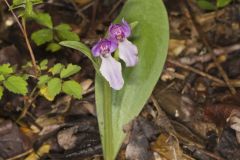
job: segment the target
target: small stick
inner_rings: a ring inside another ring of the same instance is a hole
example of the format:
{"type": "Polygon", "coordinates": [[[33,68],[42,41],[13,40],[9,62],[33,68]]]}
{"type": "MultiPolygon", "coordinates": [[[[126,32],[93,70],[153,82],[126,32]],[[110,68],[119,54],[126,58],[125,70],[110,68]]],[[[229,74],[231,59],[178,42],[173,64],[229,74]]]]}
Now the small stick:
{"type": "Polygon", "coordinates": [[[195,72],[195,73],[207,78],[221,85],[225,84],[224,83],[224,81],[222,81],[222,80],[215,77],[211,75],[201,71],[190,66],[180,63],[177,61],[171,59],[167,59],[167,63],[168,62],[172,64],[185,69],[190,71],[195,72]]]}
{"type": "Polygon", "coordinates": [[[219,48],[214,49],[213,51],[215,55],[221,55],[225,53],[230,53],[235,51],[240,50],[240,44],[235,44],[227,47],[219,48]]]}
{"type": "Polygon", "coordinates": [[[79,9],[74,0],[72,0],[70,1],[74,8],[77,12],[78,15],[84,20],[88,22],[89,21],[87,17],[83,14],[81,10],[79,9]]]}
{"type": "Polygon", "coordinates": [[[113,7],[109,13],[106,17],[107,21],[109,19],[114,12],[124,0],[119,0],[119,1],[115,3],[113,7]]]}
{"type": "MultiPolygon", "coordinates": [[[[197,62],[201,62],[202,63],[210,61],[212,58],[212,54],[210,53],[209,53],[202,55],[198,55],[191,57],[183,57],[179,59],[180,62],[184,64],[191,65],[197,62]]],[[[226,47],[218,48],[213,49],[213,51],[216,56],[220,56],[224,54],[228,54],[238,50],[240,50],[240,44],[234,44],[234,45],[226,47]]]]}
{"type": "Polygon", "coordinates": [[[5,159],[8,160],[16,160],[24,157],[33,152],[33,149],[32,148],[30,149],[25,152],[11,158],[5,159]]]}

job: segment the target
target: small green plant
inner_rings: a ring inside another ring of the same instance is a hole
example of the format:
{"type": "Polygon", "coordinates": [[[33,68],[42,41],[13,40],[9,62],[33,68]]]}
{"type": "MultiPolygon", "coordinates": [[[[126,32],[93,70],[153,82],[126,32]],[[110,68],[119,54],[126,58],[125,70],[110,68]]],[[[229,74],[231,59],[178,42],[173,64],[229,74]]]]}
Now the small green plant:
{"type": "Polygon", "coordinates": [[[37,87],[39,88],[41,95],[42,95],[47,99],[51,101],[54,100],[55,97],[62,92],[68,95],[72,96],[77,99],[81,99],[82,97],[82,89],[81,85],[77,82],[73,80],[70,79],[70,77],[79,72],[81,68],[77,65],[69,64],[66,66],[60,63],[55,64],[54,66],[48,69],[47,64],[48,64],[47,60],[43,60],[40,64],[40,67],[41,71],[47,71],[46,73],[41,75],[38,79],[37,87]]]}
{"type": "Polygon", "coordinates": [[[214,4],[212,1],[208,0],[197,0],[197,3],[199,7],[205,10],[216,10],[217,8],[221,8],[226,6],[232,2],[232,0],[216,0],[216,1],[214,4]]]}
{"type": "Polygon", "coordinates": [[[9,65],[11,64],[3,64],[1,65],[0,66],[0,99],[1,99],[4,93],[5,88],[6,89],[13,93],[24,95],[26,95],[28,91],[26,77],[23,75],[17,75],[14,68],[9,65]]]}
{"type": "Polygon", "coordinates": [[[37,13],[31,17],[35,20],[40,24],[45,27],[45,28],[38,30],[33,33],[32,32],[31,39],[39,46],[48,43],[46,49],[48,51],[55,52],[61,49],[61,47],[58,43],[58,42],[66,40],[73,41],[78,41],[80,40],[78,35],[75,33],[71,31],[71,29],[70,25],[63,23],[56,26],[53,26],[53,23],[50,15],[46,13],[37,13]]]}
{"type": "Polygon", "coordinates": [[[32,33],[31,38],[35,43],[38,46],[48,43],[46,49],[48,51],[55,52],[61,49],[61,47],[58,43],[58,42],[66,40],[73,41],[80,41],[79,36],[75,33],[71,31],[72,29],[70,25],[64,23],[56,26],[54,26],[52,20],[51,16],[47,13],[44,13],[38,12],[33,9],[33,5],[39,4],[42,3],[42,0],[14,0],[11,9],[18,9],[20,10],[20,14],[19,16],[23,18],[25,20],[34,20],[39,24],[43,26],[43,28],[36,31],[32,33]]]}
{"type": "Polygon", "coordinates": [[[31,75],[25,74],[19,76],[15,72],[13,68],[8,64],[4,64],[0,66],[0,97],[2,97],[5,88],[14,93],[19,94],[26,95],[29,93],[30,100],[34,94],[36,99],[38,92],[46,98],[52,101],[58,94],[63,93],[67,94],[77,99],[81,99],[82,95],[82,89],[81,85],[77,82],[69,78],[81,70],[80,66],[69,64],[66,66],[60,63],[55,64],[52,68],[48,68],[48,60],[41,61],[39,65],[37,63],[27,35],[26,28],[26,19],[33,19],[39,24],[45,27],[44,29],[41,29],[33,33],[31,37],[37,45],[41,45],[50,42],[47,47],[47,50],[54,52],[60,49],[61,47],[57,42],[65,40],[70,40],[79,41],[79,38],[77,34],[71,31],[71,27],[67,24],[61,24],[54,27],[52,20],[50,15],[46,13],[42,13],[34,11],[33,6],[39,4],[43,2],[42,0],[13,0],[11,7],[7,0],[3,0],[9,8],[16,20],[23,34],[32,59],[32,63],[29,63],[22,68],[33,67],[35,71],[35,75],[31,75]],[[28,85],[27,81],[28,77],[34,77],[38,82],[32,91],[28,92],[28,85]],[[18,9],[19,13],[19,17],[13,11],[13,9],[18,9]],[[20,23],[18,17],[22,18],[20,23]]]}
{"type": "Polygon", "coordinates": [[[69,95],[74,98],[78,99],[82,99],[82,88],[80,84],[76,81],[70,78],[81,70],[80,66],[71,64],[63,65],[65,64],[58,63],[49,68],[48,65],[48,60],[44,60],[39,63],[39,65],[35,59],[35,56],[30,42],[28,38],[26,20],[33,19],[39,24],[47,28],[35,32],[32,36],[33,40],[39,45],[46,44],[44,43],[50,42],[47,47],[47,49],[53,52],[58,50],[62,47],[56,42],[64,40],[70,40],[79,41],[78,35],[70,31],[71,27],[67,24],[61,24],[57,26],[53,27],[52,21],[50,15],[46,13],[41,13],[33,11],[33,6],[37,4],[42,3],[42,0],[14,0],[12,5],[9,4],[7,0],[4,0],[5,4],[8,6],[20,29],[24,37],[31,59],[31,64],[29,61],[26,65],[22,66],[21,74],[16,72],[14,68],[9,65],[11,64],[4,64],[0,65],[0,99],[1,99],[6,89],[13,93],[18,94],[25,96],[24,101],[22,108],[22,112],[18,119],[18,120],[24,117],[30,107],[34,104],[37,97],[43,96],[50,101],[53,101],[57,95],[61,93],[69,95]],[[19,14],[18,17],[13,10],[18,8],[19,14]],[[28,85],[28,79],[34,79],[34,81],[29,80],[30,83],[28,85]],[[31,73],[32,69],[34,70],[34,74],[31,73]]]}
{"type": "Polygon", "coordinates": [[[20,9],[20,14],[19,16],[23,17],[27,18],[25,17],[30,17],[34,14],[33,9],[33,5],[39,4],[43,2],[42,0],[13,0],[13,4],[12,4],[10,9],[20,9]]]}
{"type": "MultiPolygon", "coordinates": [[[[32,75],[28,75],[28,77],[32,77],[37,80],[37,83],[35,88],[39,90],[39,94],[45,97],[47,100],[52,101],[56,98],[55,97],[61,93],[64,93],[73,97],[73,98],[80,99],[82,98],[82,88],[80,84],[76,81],[71,79],[72,75],[73,76],[81,70],[81,67],[77,65],[72,64],[68,64],[65,66],[64,64],[58,63],[49,68],[48,65],[48,60],[46,59],[40,62],[37,68],[41,71],[39,76],[37,77],[36,77],[32,75]]],[[[31,69],[32,65],[31,63],[27,63],[23,68],[23,69],[28,70],[29,66],[31,69]]]]}

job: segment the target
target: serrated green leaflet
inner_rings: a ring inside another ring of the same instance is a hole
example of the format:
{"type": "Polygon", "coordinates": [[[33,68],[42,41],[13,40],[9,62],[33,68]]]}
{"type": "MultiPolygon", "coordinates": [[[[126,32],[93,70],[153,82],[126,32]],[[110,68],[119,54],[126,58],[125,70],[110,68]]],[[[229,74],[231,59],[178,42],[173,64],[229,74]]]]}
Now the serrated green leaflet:
{"type": "Polygon", "coordinates": [[[32,0],[26,0],[25,13],[24,15],[28,17],[29,17],[33,16],[34,12],[33,14],[33,5],[31,1],[32,0]]]}
{"type": "Polygon", "coordinates": [[[51,17],[48,13],[42,13],[38,12],[40,13],[36,13],[32,18],[36,20],[37,23],[49,28],[50,29],[54,28],[53,27],[53,25],[51,17]]]}
{"type": "Polygon", "coordinates": [[[66,30],[70,31],[71,30],[71,26],[67,24],[63,23],[53,28],[56,30],[66,30]]]}
{"type": "Polygon", "coordinates": [[[104,81],[100,75],[96,75],[95,85],[95,89],[97,105],[98,120],[99,124],[105,158],[108,160],[113,160],[116,156],[124,138],[123,126],[128,123],[137,116],[142,109],[159,78],[166,58],[168,48],[169,32],[167,13],[162,0],[128,0],[125,5],[119,16],[115,22],[120,22],[123,17],[128,23],[138,21],[138,24],[133,31],[132,36],[133,43],[137,45],[139,52],[139,62],[134,68],[123,68],[123,74],[125,82],[123,89],[119,91],[112,91],[110,103],[112,107],[112,121],[113,137],[112,144],[113,155],[107,158],[106,151],[106,145],[104,139],[109,137],[105,137],[106,125],[104,128],[104,117],[107,113],[103,113],[104,104],[107,103],[103,101],[108,99],[106,94],[104,98],[104,81]]]}
{"type": "Polygon", "coordinates": [[[51,69],[50,67],[49,72],[51,72],[53,76],[54,75],[59,74],[64,67],[61,63],[59,63],[55,64],[51,69]]]}
{"type": "MultiPolygon", "coordinates": [[[[13,0],[13,5],[10,7],[13,9],[21,7],[25,7],[28,0],[13,0]]],[[[33,4],[37,4],[42,3],[42,0],[31,0],[29,1],[33,4]]]]}
{"type": "Polygon", "coordinates": [[[9,74],[13,73],[13,68],[9,66],[11,65],[9,64],[4,64],[0,65],[0,74],[6,75],[9,74]]]}
{"type": "Polygon", "coordinates": [[[53,40],[53,33],[51,29],[42,29],[40,30],[39,30],[35,32],[31,35],[31,39],[36,43],[36,45],[40,46],[40,45],[44,44],[53,40]]]}
{"type": "Polygon", "coordinates": [[[58,37],[63,41],[65,40],[72,41],[80,41],[80,40],[79,36],[75,33],[67,30],[58,30],[57,33],[58,37]]]}
{"type": "Polygon", "coordinates": [[[60,77],[62,78],[66,78],[73,75],[74,74],[80,71],[81,67],[77,65],[69,64],[67,64],[69,65],[65,68],[61,70],[60,77]]]}
{"type": "Polygon", "coordinates": [[[64,82],[62,87],[62,91],[67,94],[73,96],[74,98],[81,99],[82,97],[82,88],[80,84],[75,81],[71,80],[64,82]]]}
{"type": "Polygon", "coordinates": [[[1,100],[3,95],[4,89],[1,85],[0,87],[0,100],[1,100]]]}
{"type": "Polygon", "coordinates": [[[6,88],[10,91],[14,93],[19,94],[26,95],[26,93],[28,92],[27,85],[26,79],[25,81],[22,77],[16,76],[11,76],[7,78],[3,83],[6,88]]]}
{"type": "Polygon", "coordinates": [[[49,60],[45,59],[41,61],[39,65],[40,65],[40,69],[42,70],[46,70],[48,68],[47,64],[48,66],[48,61],[49,60]]]}
{"type": "Polygon", "coordinates": [[[61,41],[80,41],[80,39],[78,35],[74,32],[71,31],[71,29],[70,25],[66,24],[61,24],[57,26],[54,29],[56,30],[57,34],[61,41]]]}
{"type": "Polygon", "coordinates": [[[38,78],[38,83],[37,83],[39,87],[40,87],[46,84],[46,83],[52,78],[47,75],[43,75],[38,78]]]}
{"type": "Polygon", "coordinates": [[[5,79],[5,78],[1,73],[0,75],[0,81],[6,80],[5,79]]]}
{"type": "Polygon", "coordinates": [[[217,0],[217,7],[222,8],[220,7],[224,7],[230,3],[231,3],[232,0],[217,0]]]}
{"type": "Polygon", "coordinates": [[[62,80],[58,78],[54,78],[50,80],[49,80],[47,84],[47,91],[50,96],[50,97],[54,97],[60,93],[61,91],[62,86],[61,81],[62,80]]]}
{"type": "Polygon", "coordinates": [[[62,47],[57,43],[51,43],[47,45],[46,51],[55,52],[59,51],[62,47]]]}

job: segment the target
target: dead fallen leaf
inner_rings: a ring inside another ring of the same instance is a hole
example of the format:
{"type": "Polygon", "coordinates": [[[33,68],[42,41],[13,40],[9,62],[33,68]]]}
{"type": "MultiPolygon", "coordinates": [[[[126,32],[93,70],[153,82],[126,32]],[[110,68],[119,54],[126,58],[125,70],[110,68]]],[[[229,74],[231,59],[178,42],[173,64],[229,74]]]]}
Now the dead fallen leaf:
{"type": "Polygon", "coordinates": [[[170,160],[179,160],[179,159],[183,160],[183,154],[178,142],[173,136],[166,134],[161,134],[158,138],[156,142],[154,142],[152,146],[151,145],[152,150],[158,153],[162,156],[170,160]]]}

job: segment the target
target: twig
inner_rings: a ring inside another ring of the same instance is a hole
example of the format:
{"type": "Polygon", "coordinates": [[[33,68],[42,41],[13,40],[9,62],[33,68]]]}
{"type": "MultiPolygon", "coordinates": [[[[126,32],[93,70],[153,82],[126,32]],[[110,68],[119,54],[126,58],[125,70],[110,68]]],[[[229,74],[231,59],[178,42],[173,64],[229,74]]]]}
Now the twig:
{"type": "Polygon", "coordinates": [[[33,51],[33,50],[31,46],[30,41],[29,41],[26,29],[26,25],[25,20],[26,19],[22,18],[23,33],[24,35],[25,41],[27,45],[27,47],[29,51],[33,66],[35,73],[35,75],[38,75],[38,70],[35,57],[33,51]]]}
{"type": "Polygon", "coordinates": [[[17,120],[18,121],[22,118],[27,114],[28,110],[39,95],[39,93],[38,93],[34,96],[35,93],[37,89],[37,87],[34,87],[34,88],[30,94],[29,96],[30,100],[31,101],[25,102],[25,103],[24,107],[20,115],[17,120]]]}
{"type": "Polygon", "coordinates": [[[92,2],[88,4],[81,8],[79,11],[83,12],[85,10],[94,5],[95,2],[92,2]]]}
{"type": "Polygon", "coordinates": [[[29,51],[29,52],[32,62],[34,70],[36,75],[38,74],[38,71],[35,58],[32,48],[30,44],[30,41],[29,41],[26,29],[26,26],[24,18],[22,20],[22,25],[20,22],[18,18],[11,8],[10,5],[7,0],[4,0],[4,1],[8,7],[13,16],[17,23],[25,39],[26,45],[27,43],[27,47],[29,51]]]}
{"type": "Polygon", "coordinates": [[[221,55],[225,53],[230,53],[235,51],[240,50],[240,44],[235,44],[227,47],[219,48],[214,49],[213,51],[215,55],[221,55]]]}
{"type": "Polygon", "coordinates": [[[84,21],[88,22],[89,20],[82,12],[82,10],[78,8],[78,7],[75,1],[73,0],[70,1],[74,8],[77,12],[77,13],[84,21]]]}
{"type": "Polygon", "coordinates": [[[230,90],[232,94],[236,94],[236,91],[234,87],[232,86],[226,73],[222,67],[219,63],[217,59],[215,54],[214,54],[213,50],[210,46],[207,38],[202,30],[202,29],[198,23],[196,19],[196,16],[192,15],[194,14],[190,6],[189,1],[186,0],[184,1],[187,7],[185,7],[185,5],[181,3],[184,10],[187,16],[191,21],[193,25],[193,26],[197,32],[202,41],[207,48],[208,50],[211,54],[215,64],[217,67],[225,82],[230,90]]]}
{"type": "MultiPolygon", "coordinates": [[[[212,58],[212,54],[210,53],[202,55],[198,55],[191,57],[183,57],[178,60],[181,62],[181,63],[191,65],[197,62],[201,62],[202,63],[210,61],[212,58]]],[[[226,47],[218,48],[213,49],[213,53],[217,56],[223,55],[224,54],[228,54],[238,50],[240,50],[240,44],[234,44],[234,45],[226,47]]]]}
{"type": "Polygon", "coordinates": [[[8,160],[16,160],[24,157],[33,152],[33,149],[32,148],[30,149],[25,152],[11,158],[5,159],[8,160]]]}
{"type": "MultiPolygon", "coordinates": [[[[238,79],[232,79],[231,81],[230,79],[230,84],[235,87],[240,87],[240,80],[238,79]]],[[[213,83],[212,86],[221,87],[226,87],[226,84],[221,84],[217,83],[219,84],[213,83]]]]}
{"type": "Polygon", "coordinates": [[[211,75],[201,71],[192,67],[181,63],[177,61],[171,59],[167,59],[167,63],[168,62],[172,64],[185,69],[196,73],[197,74],[207,78],[221,85],[225,84],[223,80],[222,82],[222,80],[215,77],[211,75]]]}
{"type": "Polygon", "coordinates": [[[119,1],[115,3],[113,7],[109,13],[106,17],[107,21],[109,19],[114,12],[124,0],[117,0],[119,1]]]}
{"type": "MultiPolygon", "coordinates": [[[[201,71],[197,69],[187,65],[171,59],[167,59],[167,63],[168,62],[174,65],[182,68],[193,72],[197,74],[207,78],[213,81],[212,86],[221,87],[225,87],[227,86],[225,82],[220,79],[217,78],[213,76],[201,71]]],[[[229,80],[230,84],[235,87],[240,87],[240,80],[238,79],[231,79],[233,80],[229,80]]],[[[174,78],[177,78],[183,80],[181,79],[183,78],[175,76],[177,77],[174,78]]]]}

